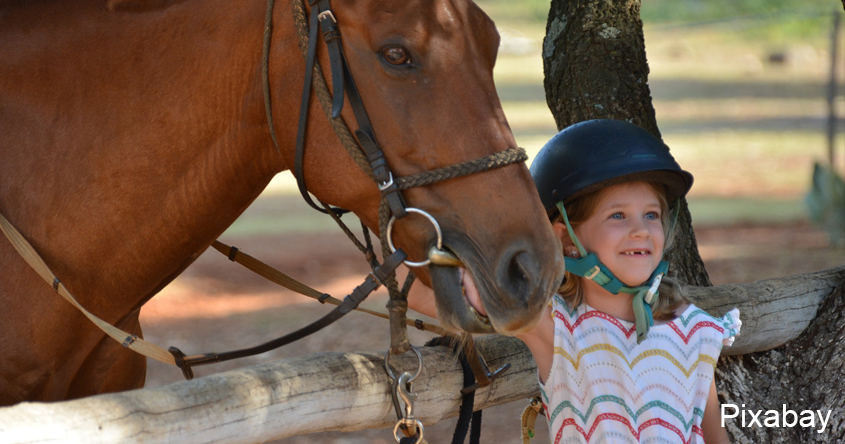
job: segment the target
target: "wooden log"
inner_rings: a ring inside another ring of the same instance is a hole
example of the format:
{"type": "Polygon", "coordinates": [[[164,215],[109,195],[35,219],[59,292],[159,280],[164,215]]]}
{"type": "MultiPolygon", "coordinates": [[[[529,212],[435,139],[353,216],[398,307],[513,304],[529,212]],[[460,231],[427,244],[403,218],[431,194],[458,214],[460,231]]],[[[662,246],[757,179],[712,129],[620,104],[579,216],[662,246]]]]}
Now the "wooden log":
{"type": "MultiPolygon", "coordinates": [[[[272,362],[171,385],[58,403],[24,403],[0,409],[0,443],[87,443],[254,443],[328,430],[347,431],[391,427],[397,423],[390,396],[390,381],[383,368],[383,355],[371,353],[320,353],[304,357],[272,362]]],[[[689,289],[691,297],[702,308],[720,315],[736,305],[742,310],[743,328],[735,346],[724,350],[735,354],[770,349],[796,338],[815,316],[820,302],[845,280],[845,266],[811,274],[766,280],[745,284],[689,289]]],[[[494,384],[476,392],[476,410],[534,396],[538,393],[536,367],[526,347],[517,339],[498,336],[477,339],[479,350],[492,369],[511,362],[512,368],[494,384]]],[[[418,394],[414,414],[426,425],[457,415],[463,383],[461,369],[456,357],[445,347],[423,347],[422,352],[425,366],[412,388],[418,394]]],[[[390,360],[398,370],[416,370],[416,357],[408,353],[390,360]]]]}
{"type": "Polygon", "coordinates": [[[813,273],[764,280],[743,284],[727,284],[711,287],[688,287],[688,297],[698,306],[714,315],[722,315],[735,306],[739,308],[742,322],[741,332],[733,346],[724,348],[722,353],[726,355],[737,355],[767,350],[778,347],[799,336],[816,316],[820,302],[845,280],[845,265],[813,273]]]}
{"type": "MultiPolygon", "coordinates": [[[[56,443],[254,443],[328,430],[351,431],[373,428],[393,427],[398,422],[392,406],[390,392],[391,382],[383,367],[384,355],[371,353],[320,353],[304,357],[268,363],[161,387],[98,396],[58,403],[24,403],[0,409],[0,443],[56,443]]],[[[444,418],[457,415],[464,378],[457,358],[445,347],[421,347],[425,367],[413,385],[413,392],[418,394],[413,414],[425,424],[437,423],[444,418]]],[[[477,392],[475,406],[482,408],[529,397],[538,392],[536,369],[528,351],[518,339],[492,336],[476,341],[491,370],[509,361],[513,367],[493,385],[477,392]]],[[[415,371],[417,364],[412,352],[389,360],[399,370],[415,371]]],[[[390,440],[391,430],[385,430],[385,438],[390,440]]]]}

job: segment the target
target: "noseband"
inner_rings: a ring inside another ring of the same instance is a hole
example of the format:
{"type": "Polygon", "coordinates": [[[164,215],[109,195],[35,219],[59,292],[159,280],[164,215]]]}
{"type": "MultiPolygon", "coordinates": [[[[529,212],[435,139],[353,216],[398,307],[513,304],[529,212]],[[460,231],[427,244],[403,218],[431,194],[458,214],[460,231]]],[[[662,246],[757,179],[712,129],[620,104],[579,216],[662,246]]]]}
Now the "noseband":
{"type": "MultiPolygon", "coordinates": [[[[390,236],[394,222],[412,212],[423,215],[434,225],[436,233],[440,232],[436,219],[421,209],[407,207],[401,192],[409,188],[429,185],[441,181],[481,172],[527,160],[527,155],[522,148],[513,148],[477,159],[409,176],[400,177],[393,175],[376,137],[370,120],[344,55],[338,23],[330,7],[330,0],[309,0],[311,20],[307,21],[303,0],[293,0],[293,13],[300,44],[306,62],[295,154],[294,174],[302,197],[312,208],[328,214],[340,223],[339,215],[349,211],[329,206],[321,201],[319,207],[308,193],[304,175],[305,136],[312,85],[334,130],[349,154],[366,174],[374,180],[380,191],[379,226],[383,257],[387,263],[391,255],[401,251],[394,248],[390,236]],[[333,91],[329,93],[316,53],[318,30],[327,46],[330,63],[333,91]],[[345,96],[349,101],[358,127],[353,138],[341,115],[345,96]]],[[[399,291],[394,269],[388,271],[390,276],[384,283],[390,294],[389,310],[391,314],[391,353],[403,353],[410,349],[405,324],[406,295],[399,291]]],[[[272,139],[276,148],[280,151],[273,123],[269,77],[269,58],[274,0],[269,0],[265,25],[263,60],[262,60],[265,109],[272,139]]],[[[441,239],[438,235],[437,248],[431,250],[429,257],[451,256],[441,249],[441,239]]],[[[408,267],[424,266],[430,264],[430,259],[418,262],[404,261],[408,267]]],[[[452,266],[458,260],[452,257],[452,266]]]]}

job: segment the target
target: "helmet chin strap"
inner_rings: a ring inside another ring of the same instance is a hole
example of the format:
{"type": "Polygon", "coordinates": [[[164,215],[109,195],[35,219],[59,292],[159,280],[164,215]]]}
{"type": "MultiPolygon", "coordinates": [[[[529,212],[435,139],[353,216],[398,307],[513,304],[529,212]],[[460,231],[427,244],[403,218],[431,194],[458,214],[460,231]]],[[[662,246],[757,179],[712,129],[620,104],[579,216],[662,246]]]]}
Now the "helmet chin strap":
{"type": "MultiPolygon", "coordinates": [[[[612,294],[624,293],[634,295],[632,303],[634,311],[638,345],[645,339],[650,328],[653,324],[653,307],[656,307],[659,295],[658,288],[661,281],[668,269],[667,261],[661,261],[644,285],[635,287],[627,286],[617,278],[613,274],[605,265],[601,263],[595,253],[588,253],[578,239],[573,230],[562,202],[558,202],[557,206],[561,213],[567,228],[568,234],[580,253],[580,258],[576,259],[565,256],[565,267],[568,272],[591,280],[612,294]]],[[[670,234],[674,229],[679,206],[676,202],[670,227],[670,234]]]]}

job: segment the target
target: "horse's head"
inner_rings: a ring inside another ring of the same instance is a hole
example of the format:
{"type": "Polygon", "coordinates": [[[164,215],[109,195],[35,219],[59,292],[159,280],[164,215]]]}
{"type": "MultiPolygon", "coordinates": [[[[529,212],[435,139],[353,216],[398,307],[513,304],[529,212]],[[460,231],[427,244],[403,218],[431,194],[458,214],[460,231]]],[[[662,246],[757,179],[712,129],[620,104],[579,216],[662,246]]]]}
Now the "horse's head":
{"type": "MultiPolygon", "coordinates": [[[[375,133],[395,176],[405,176],[481,158],[516,146],[494,86],[493,69],[500,38],[492,21],[474,4],[468,0],[333,1],[332,10],[338,22],[348,63],[373,124],[375,133]]],[[[521,163],[407,190],[403,193],[408,206],[419,208],[433,215],[443,229],[443,248],[454,253],[465,266],[431,266],[413,270],[424,283],[435,289],[439,318],[445,326],[470,332],[515,334],[533,325],[563,276],[563,260],[559,242],[553,234],[526,166],[521,163]]],[[[375,184],[370,180],[362,194],[360,185],[340,184],[335,175],[331,192],[318,183],[317,172],[308,173],[309,187],[317,196],[355,211],[372,228],[377,229],[376,209],[379,195],[375,184]]],[[[413,214],[396,222],[393,232],[394,243],[408,252],[411,260],[422,261],[435,241],[434,228],[422,217],[413,214]]],[[[354,122],[348,102],[342,114],[347,122],[354,122]]],[[[326,75],[328,58],[320,49],[326,75]]]]}

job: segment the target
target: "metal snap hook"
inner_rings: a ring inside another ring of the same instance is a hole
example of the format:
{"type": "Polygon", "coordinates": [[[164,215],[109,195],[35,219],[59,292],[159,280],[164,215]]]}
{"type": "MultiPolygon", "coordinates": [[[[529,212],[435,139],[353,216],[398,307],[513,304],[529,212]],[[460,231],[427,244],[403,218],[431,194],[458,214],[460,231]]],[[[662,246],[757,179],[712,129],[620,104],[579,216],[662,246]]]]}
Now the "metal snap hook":
{"type": "MultiPolygon", "coordinates": [[[[434,227],[437,235],[436,244],[437,250],[442,250],[442,232],[435,218],[428,213],[417,208],[409,207],[405,208],[406,212],[419,214],[427,218],[434,227]]],[[[389,223],[388,221],[386,236],[391,253],[395,252],[396,250],[392,240],[392,232],[393,226],[396,220],[395,216],[391,216],[389,223]]],[[[409,267],[422,267],[431,263],[431,259],[428,258],[424,261],[416,262],[405,260],[404,264],[409,267]]]]}

